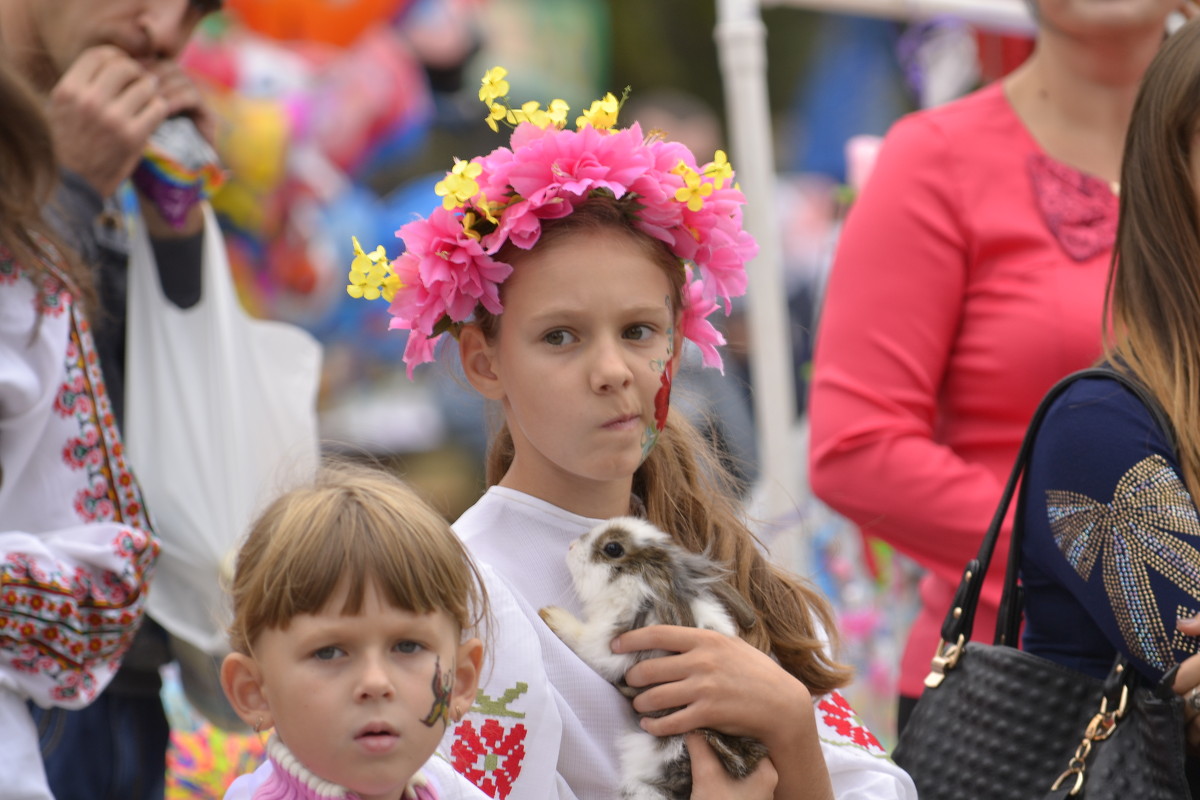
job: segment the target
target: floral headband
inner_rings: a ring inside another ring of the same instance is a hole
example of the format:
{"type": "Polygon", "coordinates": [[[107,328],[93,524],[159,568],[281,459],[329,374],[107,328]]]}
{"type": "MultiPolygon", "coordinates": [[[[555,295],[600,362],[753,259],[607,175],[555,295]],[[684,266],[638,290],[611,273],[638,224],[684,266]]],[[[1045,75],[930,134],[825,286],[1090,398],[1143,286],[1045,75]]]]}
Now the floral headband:
{"type": "Polygon", "coordinates": [[[478,97],[490,108],[486,123],[495,131],[499,121],[513,128],[510,145],[467,161],[459,160],[434,189],[444,202],[427,217],[407,223],[396,232],[406,250],[390,262],[382,245],[366,254],[356,239],[347,292],[353,297],[389,301],[390,328],[410,331],[403,357],[410,377],[415,365],[433,360],[435,343],[443,334],[472,319],[478,306],[496,315],[503,312],[498,289],[513,267],[492,257],[507,243],[528,251],[539,241],[543,221],[564,217],[593,196],[606,195],[627,206],[637,229],[666,243],[685,271],[681,334],[699,346],[705,366],[723,367],[717,348],[726,341],[706,318],[723,304],[728,315],[731,298],[746,292],[745,263],[757,253],[757,244],[742,226],[743,195],[733,182],[733,171],[723,151],[717,151],[713,161],[700,167],[686,145],[665,140],[657,131],[644,137],[638,124],[622,130],[614,126],[628,92],[619,99],[609,93],[576,118],[576,130],[566,129],[568,105],[556,99],[545,110],[534,100],[514,109],[508,102],[507,71],[497,66],[485,74],[478,97]]]}

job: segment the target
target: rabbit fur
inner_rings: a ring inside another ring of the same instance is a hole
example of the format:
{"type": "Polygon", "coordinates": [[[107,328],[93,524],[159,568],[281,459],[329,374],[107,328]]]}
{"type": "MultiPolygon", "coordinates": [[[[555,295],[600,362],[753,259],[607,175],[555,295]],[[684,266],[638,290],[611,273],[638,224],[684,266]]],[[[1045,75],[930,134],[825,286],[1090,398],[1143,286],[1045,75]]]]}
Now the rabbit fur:
{"type": "MultiPolygon", "coordinates": [[[[725,579],[726,570],[705,556],[691,552],[676,544],[669,535],[642,518],[618,517],[602,523],[571,543],[566,562],[587,619],[581,620],[559,606],[540,609],[539,616],[579,657],[631,699],[642,690],[627,686],[623,676],[636,662],[665,653],[656,650],[614,655],[610,642],[621,633],[649,625],[663,624],[705,628],[733,637],[754,624],[754,610],[725,579]]],[[[621,796],[627,800],[656,800],[691,797],[691,766],[682,735],[660,738],[639,729],[626,735],[620,744],[622,778],[621,796]]],[[[726,770],[737,778],[750,774],[767,751],[758,740],[702,730],[726,770]]]]}

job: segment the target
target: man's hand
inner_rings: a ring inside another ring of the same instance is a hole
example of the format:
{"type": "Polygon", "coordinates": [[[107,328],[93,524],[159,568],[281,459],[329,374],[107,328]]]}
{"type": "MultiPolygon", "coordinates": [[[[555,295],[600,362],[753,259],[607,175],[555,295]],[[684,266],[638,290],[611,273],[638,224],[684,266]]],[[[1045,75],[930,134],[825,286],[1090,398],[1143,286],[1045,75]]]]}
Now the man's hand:
{"type": "Polygon", "coordinates": [[[167,116],[185,115],[192,120],[203,137],[211,144],[215,144],[216,138],[217,119],[192,79],[176,61],[160,61],[149,70],[159,79],[159,96],[166,102],[168,109],[167,116]]]}
{"type": "Polygon", "coordinates": [[[74,62],[51,92],[47,111],[56,153],[61,164],[84,179],[104,197],[110,197],[133,172],[153,131],[171,112],[171,106],[161,95],[160,78],[115,46],[103,45],[88,49],[74,62]]]}

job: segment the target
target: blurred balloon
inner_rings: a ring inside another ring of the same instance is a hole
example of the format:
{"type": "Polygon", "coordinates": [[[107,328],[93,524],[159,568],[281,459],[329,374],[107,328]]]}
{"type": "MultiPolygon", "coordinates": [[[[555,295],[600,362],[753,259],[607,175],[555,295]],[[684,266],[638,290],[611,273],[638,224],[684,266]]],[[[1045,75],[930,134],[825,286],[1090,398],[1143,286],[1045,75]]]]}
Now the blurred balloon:
{"type": "Polygon", "coordinates": [[[184,53],[183,64],[208,91],[211,103],[222,121],[215,144],[229,177],[212,201],[226,235],[232,269],[242,301],[253,314],[309,325],[321,320],[337,302],[337,284],[349,258],[341,258],[341,244],[333,242],[323,222],[341,205],[354,203],[359,225],[369,228],[378,198],[360,183],[382,162],[402,159],[421,145],[433,118],[433,102],[426,74],[399,31],[376,21],[365,27],[348,47],[337,47],[323,42],[274,40],[247,29],[230,16],[228,24],[206,27],[184,53]]]}
{"type": "Polygon", "coordinates": [[[226,0],[225,8],[249,28],[263,35],[279,40],[301,40],[323,42],[340,46],[350,45],[370,26],[381,21],[390,22],[400,16],[413,0],[226,0]]]}

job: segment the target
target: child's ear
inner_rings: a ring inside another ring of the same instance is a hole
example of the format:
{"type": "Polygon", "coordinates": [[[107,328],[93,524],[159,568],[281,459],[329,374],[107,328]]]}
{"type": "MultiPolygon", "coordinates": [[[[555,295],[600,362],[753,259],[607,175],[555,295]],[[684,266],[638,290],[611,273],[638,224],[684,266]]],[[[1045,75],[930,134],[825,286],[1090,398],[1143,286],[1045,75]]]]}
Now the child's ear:
{"type": "Polygon", "coordinates": [[[452,717],[457,721],[467,712],[475,701],[481,671],[483,646],[479,638],[471,638],[458,646],[454,688],[451,700],[452,717]]]}
{"type": "Polygon", "coordinates": [[[504,395],[503,387],[495,367],[495,349],[486,339],[482,331],[475,325],[466,325],[460,330],[458,339],[460,360],[466,377],[473,387],[487,399],[500,400],[504,395]]]}
{"type": "Polygon", "coordinates": [[[234,710],[243,721],[257,732],[273,727],[274,723],[263,687],[261,672],[256,661],[245,654],[235,652],[226,656],[222,663],[220,674],[221,685],[234,710]]]}

